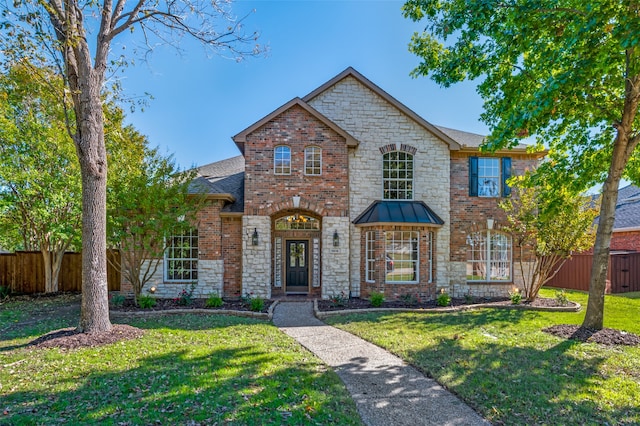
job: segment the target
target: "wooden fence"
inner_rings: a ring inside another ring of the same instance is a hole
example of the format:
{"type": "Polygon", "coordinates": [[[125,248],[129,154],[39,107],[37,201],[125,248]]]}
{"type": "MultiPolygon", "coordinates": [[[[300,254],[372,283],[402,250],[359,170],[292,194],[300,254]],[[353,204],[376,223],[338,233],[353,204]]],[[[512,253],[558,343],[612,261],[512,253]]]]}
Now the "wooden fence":
{"type": "MultiPolygon", "coordinates": [[[[14,253],[0,253],[0,286],[10,287],[12,293],[25,294],[41,293],[45,291],[43,258],[41,252],[18,252],[14,253]]],[[[58,292],[78,292],[82,290],[82,258],[81,253],[66,252],[63,258],[58,281],[58,292]]],[[[109,291],[120,291],[121,273],[112,266],[112,262],[107,262],[107,281],[109,291]]],[[[109,250],[106,255],[112,260],[119,260],[119,252],[109,250]]]]}
{"type": "MultiPolygon", "coordinates": [[[[606,293],[619,293],[640,291],[640,253],[617,253],[610,256],[606,290],[606,293]]],[[[585,291],[589,291],[589,283],[591,276],[591,270],[593,255],[589,254],[575,255],[563,265],[561,269],[550,282],[546,286],[553,287],[580,290],[585,291]]]]}

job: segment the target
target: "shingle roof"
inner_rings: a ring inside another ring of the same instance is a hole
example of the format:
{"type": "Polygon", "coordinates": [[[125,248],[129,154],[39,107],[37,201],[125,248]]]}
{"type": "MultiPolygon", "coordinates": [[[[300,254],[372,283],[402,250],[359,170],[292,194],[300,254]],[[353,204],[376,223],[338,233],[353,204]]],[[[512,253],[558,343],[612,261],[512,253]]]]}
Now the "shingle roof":
{"type": "Polygon", "coordinates": [[[204,191],[209,194],[229,194],[235,198],[235,202],[225,205],[222,210],[224,212],[243,212],[244,208],[244,187],[245,161],[243,156],[240,155],[235,157],[201,166],[196,169],[198,176],[191,185],[194,192],[199,189],[204,191]]]}
{"type": "Polygon", "coordinates": [[[352,222],[357,225],[361,224],[384,223],[409,223],[441,225],[445,222],[436,214],[422,201],[379,201],[374,202],[352,222]]]}
{"type": "MultiPolygon", "coordinates": [[[[472,148],[477,149],[483,143],[487,136],[463,131],[449,128],[441,126],[436,126],[439,130],[446,134],[452,139],[456,141],[463,148],[472,148]]],[[[525,144],[518,144],[514,149],[521,150],[526,150],[528,146],[525,144]]]]}
{"type": "Polygon", "coordinates": [[[616,206],[616,215],[614,225],[614,230],[625,228],[629,228],[640,227],[640,188],[633,185],[629,185],[619,190],[618,198],[618,202],[616,206]]]}

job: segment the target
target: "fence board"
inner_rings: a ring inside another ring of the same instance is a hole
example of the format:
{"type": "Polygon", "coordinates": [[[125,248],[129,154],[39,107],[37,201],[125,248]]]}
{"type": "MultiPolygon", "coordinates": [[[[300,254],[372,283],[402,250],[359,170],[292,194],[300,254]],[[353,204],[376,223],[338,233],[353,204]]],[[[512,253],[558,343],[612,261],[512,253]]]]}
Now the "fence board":
{"type": "Polygon", "coordinates": [[[620,254],[612,255],[611,268],[611,273],[612,293],[618,293],[640,291],[640,253],[627,253],[625,254],[620,254]]]}
{"type": "MultiPolygon", "coordinates": [[[[17,252],[9,254],[0,254],[0,285],[9,285],[12,292],[28,294],[41,293],[45,291],[44,278],[44,264],[41,252],[17,252]]],[[[78,292],[82,290],[82,258],[81,253],[66,252],[63,257],[58,282],[58,290],[62,292],[78,292]]],[[[108,262],[107,267],[107,283],[109,291],[120,291],[121,273],[108,262]]],[[[119,257],[119,251],[108,251],[107,254],[110,258],[119,257]]]]}

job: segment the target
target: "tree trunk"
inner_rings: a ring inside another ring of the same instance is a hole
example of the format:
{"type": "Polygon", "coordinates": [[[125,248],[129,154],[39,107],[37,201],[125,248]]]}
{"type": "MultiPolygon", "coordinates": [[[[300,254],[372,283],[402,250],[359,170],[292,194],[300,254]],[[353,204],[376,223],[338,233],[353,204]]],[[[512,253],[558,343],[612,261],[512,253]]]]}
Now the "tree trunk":
{"type": "Polygon", "coordinates": [[[78,329],[83,332],[90,333],[103,332],[111,330],[109,315],[107,277],[106,244],[106,203],[107,159],[104,138],[103,115],[100,93],[100,85],[94,82],[91,74],[85,78],[79,79],[80,86],[84,86],[80,92],[80,105],[75,108],[81,114],[77,117],[78,129],[76,145],[81,167],[82,184],[82,299],[80,321],[78,329]]]}
{"type": "Polygon", "coordinates": [[[52,293],[58,291],[57,284],[57,279],[54,284],[52,277],[52,253],[48,250],[44,248],[41,248],[41,252],[43,257],[44,275],[44,293],[52,293]]]}

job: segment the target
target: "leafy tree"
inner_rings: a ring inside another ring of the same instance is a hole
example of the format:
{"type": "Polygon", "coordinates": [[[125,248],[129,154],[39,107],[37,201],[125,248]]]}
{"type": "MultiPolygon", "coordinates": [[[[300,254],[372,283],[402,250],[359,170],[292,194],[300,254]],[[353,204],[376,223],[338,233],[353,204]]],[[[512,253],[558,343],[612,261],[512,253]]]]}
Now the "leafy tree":
{"type": "Polygon", "coordinates": [[[81,193],[80,174],[73,143],[65,128],[64,109],[49,89],[49,85],[62,85],[62,80],[50,69],[41,70],[41,74],[46,80],[35,78],[26,65],[16,65],[0,77],[0,91],[2,114],[0,118],[0,189],[0,227],[5,237],[3,244],[6,249],[40,250],[43,256],[45,277],[45,292],[58,292],[58,278],[65,250],[79,245],[81,212],[81,193]]]}
{"type": "Polygon", "coordinates": [[[174,1],[137,0],[132,2],[107,0],[88,2],[76,0],[26,0],[4,4],[2,10],[3,19],[0,28],[0,40],[4,61],[17,62],[28,55],[35,64],[56,64],[65,78],[65,90],[57,92],[61,100],[70,99],[73,107],[67,116],[67,129],[75,145],[82,177],[82,223],[83,283],[80,321],[77,329],[86,332],[110,331],[106,277],[106,221],[107,157],[102,106],[106,72],[126,62],[125,56],[110,58],[114,41],[119,38],[140,36],[144,46],[152,46],[156,41],[177,46],[181,36],[190,36],[216,50],[230,52],[238,57],[257,53],[254,34],[248,37],[243,34],[242,25],[231,15],[227,4],[213,0],[206,2],[188,0],[174,1]]]}
{"type": "Polygon", "coordinates": [[[164,157],[155,149],[146,148],[145,156],[138,169],[134,171],[125,179],[114,183],[110,199],[108,215],[108,234],[112,245],[120,250],[120,263],[115,265],[132,285],[136,302],[144,286],[152,277],[161,263],[167,246],[166,236],[191,226],[196,220],[196,213],[202,205],[203,198],[199,195],[195,183],[195,170],[180,173],[172,157],[164,157]]]}
{"type": "Polygon", "coordinates": [[[595,236],[594,220],[598,213],[590,197],[575,195],[563,188],[557,188],[538,182],[534,184],[529,174],[512,178],[511,184],[513,189],[512,197],[501,202],[500,207],[506,212],[508,225],[504,229],[512,234],[514,241],[514,248],[520,251],[519,264],[524,286],[524,297],[529,301],[535,300],[541,287],[552,279],[568,258],[575,252],[582,252],[592,247],[595,236]]]}
{"type": "Polygon", "coordinates": [[[521,0],[498,1],[408,0],[403,7],[404,15],[416,21],[425,20],[426,32],[413,34],[410,50],[423,60],[413,72],[413,76],[430,75],[433,80],[444,86],[467,79],[482,78],[477,88],[484,101],[483,119],[493,131],[485,147],[492,149],[514,146],[522,137],[535,137],[538,147],[548,146],[550,159],[538,172],[552,175],[559,186],[569,186],[572,192],[581,192],[592,185],[603,182],[601,212],[596,238],[588,305],[583,327],[601,329],[603,325],[604,292],[619,183],[623,175],[638,180],[640,129],[638,106],[640,99],[640,3],[608,0],[583,2],[572,0],[555,1],[521,0]]]}

